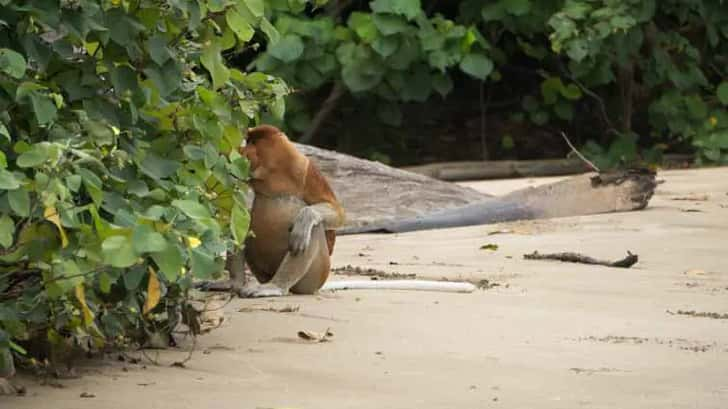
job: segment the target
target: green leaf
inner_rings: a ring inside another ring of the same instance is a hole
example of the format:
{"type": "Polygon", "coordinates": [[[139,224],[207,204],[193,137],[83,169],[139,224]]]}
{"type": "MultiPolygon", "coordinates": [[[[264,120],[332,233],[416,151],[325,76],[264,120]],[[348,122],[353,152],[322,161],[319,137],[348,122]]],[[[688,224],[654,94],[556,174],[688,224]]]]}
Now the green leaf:
{"type": "Polygon", "coordinates": [[[708,108],[704,101],[696,95],[685,97],[685,102],[687,106],[687,110],[691,117],[698,120],[702,119],[706,117],[708,113],[708,108]]]}
{"type": "Polygon", "coordinates": [[[716,94],[719,100],[723,105],[728,106],[728,81],[724,81],[717,87],[717,91],[716,94]]]}
{"type": "Polygon", "coordinates": [[[276,28],[272,25],[268,19],[264,18],[260,22],[260,29],[265,33],[269,40],[269,45],[273,45],[279,41],[280,35],[276,28]]]}
{"type": "Polygon", "coordinates": [[[167,210],[166,208],[159,205],[152,205],[144,212],[143,217],[147,218],[151,220],[161,220],[161,218],[165,215],[167,210]]]}
{"type": "Polygon", "coordinates": [[[132,239],[134,249],[137,253],[154,252],[159,252],[166,249],[167,243],[164,237],[150,226],[145,224],[140,224],[133,230],[132,239]]]}
{"type": "Polygon", "coordinates": [[[0,71],[1,71],[16,79],[20,79],[24,77],[27,63],[23,56],[15,51],[5,48],[0,48],[0,71]]]}
{"type": "Polygon", "coordinates": [[[190,200],[174,200],[171,204],[179,209],[188,216],[193,219],[207,219],[211,217],[208,209],[203,205],[198,202],[190,200]]]}
{"type": "Polygon", "coordinates": [[[549,77],[542,82],[541,87],[541,92],[545,103],[549,105],[555,104],[558,99],[558,96],[564,87],[561,79],[557,77],[549,77]]]}
{"type": "Polygon", "coordinates": [[[159,34],[155,34],[155,35],[148,39],[146,43],[147,48],[149,52],[150,57],[157,65],[162,66],[172,57],[172,53],[167,45],[167,41],[163,35],[159,34]]]}
{"type": "Polygon", "coordinates": [[[385,36],[406,32],[411,28],[405,19],[397,15],[375,13],[377,14],[372,14],[372,21],[380,33],[385,36]]]}
{"type": "Polygon", "coordinates": [[[222,271],[222,265],[218,262],[209,254],[200,250],[200,248],[190,249],[190,257],[192,274],[197,278],[202,279],[209,279],[216,273],[222,271]]]}
{"type": "Polygon", "coordinates": [[[77,193],[80,189],[82,181],[82,177],[79,175],[71,175],[66,178],[66,185],[72,192],[77,193]]]}
{"type": "Polygon", "coordinates": [[[462,71],[480,80],[485,80],[492,71],[494,66],[492,61],[484,55],[474,53],[466,55],[460,63],[460,67],[462,71]]]}
{"type": "Polygon", "coordinates": [[[30,198],[29,194],[27,190],[23,188],[19,188],[8,192],[8,201],[11,209],[19,216],[24,217],[28,217],[30,214],[30,198]]]}
{"type": "Polygon", "coordinates": [[[507,12],[513,15],[520,16],[526,14],[530,11],[531,7],[531,0],[504,0],[504,6],[507,12]]]}
{"type": "Polygon", "coordinates": [[[286,63],[292,62],[298,59],[303,53],[304,49],[304,45],[300,37],[292,34],[289,34],[284,36],[274,45],[268,49],[268,53],[280,60],[286,63]]]}
{"type": "Polygon", "coordinates": [[[112,283],[111,278],[107,272],[101,271],[98,276],[99,284],[99,288],[103,294],[109,294],[111,290],[112,283]]]}
{"type": "Polygon", "coordinates": [[[246,20],[244,16],[240,14],[237,10],[231,8],[227,11],[226,16],[226,21],[228,25],[235,33],[238,38],[241,42],[245,43],[251,40],[255,32],[250,22],[246,20]]]}
{"type": "Polygon", "coordinates": [[[4,152],[2,151],[0,151],[0,170],[8,168],[7,167],[7,158],[4,152]]]}
{"type": "Polygon", "coordinates": [[[179,162],[162,158],[148,151],[143,161],[139,165],[141,171],[150,177],[156,180],[167,178],[175,174],[181,165],[179,162]]]}
{"type": "Polygon", "coordinates": [[[129,66],[121,65],[114,68],[111,73],[111,80],[114,87],[114,90],[117,96],[123,96],[127,91],[132,92],[138,89],[138,83],[136,73],[129,66]]]}
{"type": "Polygon", "coordinates": [[[560,90],[561,95],[565,98],[571,100],[577,100],[581,98],[582,92],[580,88],[575,84],[570,84],[567,86],[562,86],[560,90]]]}
{"type": "Polygon", "coordinates": [[[443,98],[449,94],[453,88],[453,82],[449,75],[445,74],[434,75],[432,85],[433,87],[443,98]]]}
{"type": "Polygon", "coordinates": [[[188,145],[183,146],[183,150],[185,154],[189,159],[197,161],[197,160],[201,160],[205,158],[205,150],[198,146],[194,145],[188,145]]]}
{"type": "Polygon", "coordinates": [[[587,41],[583,39],[576,39],[568,43],[566,50],[567,55],[574,61],[579,62],[583,60],[589,53],[589,47],[587,41]]]}
{"type": "Polygon", "coordinates": [[[130,241],[128,237],[121,235],[116,235],[110,237],[103,241],[102,246],[102,254],[104,258],[104,262],[114,267],[124,268],[129,267],[137,263],[138,256],[134,249],[132,242],[130,241]]]}
{"type": "Polygon", "coordinates": [[[353,92],[360,92],[369,90],[373,88],[381,82],[383,76],[383,72],[368,72],[360,65],[345,66],[342,71],[342,78],[345,85],[353,92]]]}
{"type": "Polygon", "coordinates": [[[0,189],[5,190],[14,190],[20,188],[20,181],[16,178],[14,174],[4,169],[0,169],[0,189]]]}
{"type": "Polygon", "coordinates": [[[228,81],[230,74],[229,70],[225,65],[221,53],[221,44],[216,40],[210,40],[203,49],[200,57],[200,61],[210,74],[212,78],[213,85],[213,89],[217,90],[223,86],[228,81]]]}
{"type": "Polygon", "coordinates": [[[249,12],[255,17],[259,18],[264,15],[264,0],[238,0],[238,4],[245,6],[249,12]]]}
{"type": "Polygon", "coordinates": [[[23,153],[17,158],[16,163],[18,167],[25,168],[36,167],[42,164],[49,159],[49,150],[43,145],[32,145],[31,149],[23,153]]]}
{"type": "Polygon", "coordinates": [[[233,237],[235,241],[238,246],[242,246],[244,244],[246,237],[248,233],[250,222],[250,216],[248,212],[237,205],[234,205],[231,212],[231,230],[233,237]]]}
{"type": "Polygon", "coordinates": [[[0,246],[5,248],[9,248],[13,243],[13,237],[15,230],[15,225],[12,219],[8,215],[4,214],[0,219],[0,246]]]}
{"type": "Polygon", "coordinates": [[[9,131],[4,123],[0,122],[0,136],[4,136],[7,141],[7,142],[11,142],[11,137],[9,131]]]}
{"type": "Polygon", "coordinates": [[[30,94],[31,104],[39,125],[45,125],[55,120],[57,113],[57,108],[53,101],[48,97],[40,93],[34,92],[30,94]]]}
{"type": "Polygon", "coordinates": [[[115,142],[114,133],[110,126],[109,126],[104,122],[89,119],[82,124],[84,128],[92,138],[91,138],[96,144],[100,146],[111,145],[115,142]]]}
{"type": "Polygon", "coordinates": [[[374,12],[381,13],[387,13],[403,15],[404,16],[411,20],[418,16],[422,11],[420,0],[375,0],[370,3],[370,7],[374,12]]]}
{"type": "Polygon", "coordinates": [[[122,275],[125,287],[128,291],[133,291],[137,289],[141,283],[143,278],[147,275],[146,270],[141,266],[137,266],[128,270],[122,275]]]}
{"type": "Polygon", "coordinates": [[[380,55],[385,58],[391,55],[398,49],[399,45],[399,39],[395,36],[390,36],[386,37],[380,37],[375,40],[371,45],[374,50],[380,55]]]}
{"type": "Polygon", "coordinates": [[[167,243],[166,249],[151,254],[152,258],[168,282],[175,282],[179,276],[184,265],[184,261],[183,256],[179,247],[172,243],[167,243]]]}
{"type": "Polygon", "coordinates": [[[370,43],[376,39],[378,35],[378,30],[372,19],[371,13],[353,12],[349,17],[347,23],[350,28],[366,43],[370,43]]]}
{"type": "Polygon", "coordinates": [[[506,16],[505,8],[502,2],[491,2],[488,4],[484,5],[481,11],[481,15],[482,19],[486,22],[492,21],[501,20],[506,16]]]}

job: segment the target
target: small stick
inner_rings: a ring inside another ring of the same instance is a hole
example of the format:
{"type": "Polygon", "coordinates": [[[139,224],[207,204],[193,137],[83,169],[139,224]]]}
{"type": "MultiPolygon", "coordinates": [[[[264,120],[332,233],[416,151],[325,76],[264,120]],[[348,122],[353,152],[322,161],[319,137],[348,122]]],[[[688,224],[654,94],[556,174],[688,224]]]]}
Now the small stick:
{"type": "Polygon", "coordinates": [[[567,144],[572,150],[575,154],[595,171],[601,173],[601,170],[578,151],[570,141],[566,135],[562,130],[561,134],[567,144]]]}
{"type": "Polygon", "coordinates": [[[536,250],[532,253],[523,255],[525,259],[534,260],[554,260],[566,262],[578,263],[596,265],[601,265],[611,267],[628,268],[637,263],[639,256],[628,251],[628,256],[623,259],[612,262],[594,259],[594,258],[577,253],[569,252],[546,254],[539,254],[536,250]]]}

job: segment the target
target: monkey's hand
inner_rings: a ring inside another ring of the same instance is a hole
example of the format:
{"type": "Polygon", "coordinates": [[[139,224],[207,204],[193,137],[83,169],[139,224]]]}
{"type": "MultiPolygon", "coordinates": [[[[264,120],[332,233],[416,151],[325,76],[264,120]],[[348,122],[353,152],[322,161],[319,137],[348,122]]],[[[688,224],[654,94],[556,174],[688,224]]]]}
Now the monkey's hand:
{"type": "Polygon", "coordinates": [[[323,218],[319,211],[312,206],[306,206],[299,211],[294,221],[289,238],[289,250],[294,256],[302,252],[309,246],[313,227],[319,224],[323,221],[323,218]]]}
{"type": "Polygon", "coordinates": [[[274,297],[283,296],[287,294],[287,291],[275,285],[268,283],[256,286],[248,286],[238,289],[238,295],[242,298],[251,298],[274,297]]]}

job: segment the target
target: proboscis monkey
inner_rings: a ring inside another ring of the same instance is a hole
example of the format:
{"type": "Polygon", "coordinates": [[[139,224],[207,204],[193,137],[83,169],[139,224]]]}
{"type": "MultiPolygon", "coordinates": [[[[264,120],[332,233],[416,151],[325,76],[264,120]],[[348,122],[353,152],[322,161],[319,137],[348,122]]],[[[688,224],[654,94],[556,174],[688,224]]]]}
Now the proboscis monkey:
{"type": "MultiPolygon", "coordinates": [[[[281,296],[291,292],[298,294],[313,294],[324,286],[330,271],[330,256],[333,251],[336,236],[335,229],[344,223],[344,211],[327,181],[312,161],[298,151],[283,132],[273,126],[263,125],[248,129],[246,144],[238,151],[249,159],[251,172],[250,184],[255,194],[251,212],[251,226],[254,236],[247,239],[245,247],[245,259],[251,271],[262,285],[242,287],[239,292],[242,297],[260,297],[281,296]]],[[[361,289],[378,288],[470,292],[476,287],[469,283],[422,281],[373,281],[354,280],[334,283],[323,289],[361,289]]],[[[231,277],[231,280],[242,280],[242,277],[231,277]]]]}
{"type": "Polygon", "coordinates": [[[255,235],[246,241],[245,256],[248,266],[261,285],[256,287],[246,287],[240,290],[242,296],[264,297],[285,295],[290,291],[297,294],[313,294],[322,287],[329,275],[331,254],[335,243],[335,228],[344,223],[344,212],[325,178],[311,161],[297,150],[284,133],[272,126],[262,125],[248,130],[247,143],[239,152],[250,161],[251,177],[250,184],[255,194],[251,212],[251,227],[255,235]]]}

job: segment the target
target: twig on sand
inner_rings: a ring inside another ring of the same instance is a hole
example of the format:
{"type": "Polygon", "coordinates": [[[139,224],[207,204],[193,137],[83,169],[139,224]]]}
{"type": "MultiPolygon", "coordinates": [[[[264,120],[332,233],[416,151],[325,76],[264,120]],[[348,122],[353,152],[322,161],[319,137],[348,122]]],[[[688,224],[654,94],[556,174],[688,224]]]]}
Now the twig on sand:
{"type": "Polygon", "coordinates": [[[567,144],[578,157],[582,160],[591,168],[595,171],[601,173],[600,169],[590,161],[582,154],[578,151],[570,141],[566,135],[562,130],[561,134],[563,138],[567,144]]]}
{"type": "Polygon", "coordinates": [[[594,258],[577,253],[569,252],[546,254],[539,254],[536,250],[532,253],[523,255],[525,259],[534,260],[555,260],[559,261],[577,263],[608,266],[608,267],[613,267],[628,268],[638,262],[638,255],[632,253],[628,251],[628,256],[623,259],[615,261],[614,262],[594,259],[594,258]]]}

